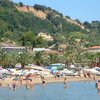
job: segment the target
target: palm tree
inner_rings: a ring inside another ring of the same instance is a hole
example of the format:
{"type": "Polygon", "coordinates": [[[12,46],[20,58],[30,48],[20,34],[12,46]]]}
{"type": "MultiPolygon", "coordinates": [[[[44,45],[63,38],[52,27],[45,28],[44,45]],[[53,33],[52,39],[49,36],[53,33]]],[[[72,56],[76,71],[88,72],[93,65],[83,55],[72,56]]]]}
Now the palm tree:
{"type": "Polygon", "coordinates": [[[74,63],[76,58],[76,53],[74,48],[72,47],[74,46],[69,45],[64,53],[65,63],[68,67],[70,63],[74,63]]]}
{"type": "Polygon", "coordinates": [[[32,62],[32,55],[31,57],[30,53],[26,52],[23,52],[19,53],[16,57],[17,63],[20,63],[22,68],[23,68],[26,66],[24,65],[32,62]]]}
{"type": "Polygon", "coordinates": [[[98,52],[97,55],[97,66],[100,67],[100,52],[98,52]]]}
{"type": "Polygon", "coordinates": [[[88,52],[84,54],[86,58],[86,60],[89,66],[90,65],[92,66],[90,67],[94,67],[93,64],[95,61],[96,63],[96,57],[97,57],[96,53],[88,52]],[[93,65],[91,65],[91,64],[92,64],[93,65]]]}
{"type": "Polygon", "coordinates": [[[49,60],[50,64],[56,63],[59,62],[59,59],[57,54],[49,54],[49,60]]]}
{"type": "Polygon", "coordinates": [[[15,55],[13,53],[9,53],[2,51],[0,51],[0,64],[4,67],[15,65],[16,61],[15,59],[15,55]]]}
{"type": "Polygon", "coordinates": [[[43,52],[39,51],[40,52],[35,52],[34,55],[33,59],[34,57],[34,63],[38,65],[42,65],[43,63],[43,52]]]}

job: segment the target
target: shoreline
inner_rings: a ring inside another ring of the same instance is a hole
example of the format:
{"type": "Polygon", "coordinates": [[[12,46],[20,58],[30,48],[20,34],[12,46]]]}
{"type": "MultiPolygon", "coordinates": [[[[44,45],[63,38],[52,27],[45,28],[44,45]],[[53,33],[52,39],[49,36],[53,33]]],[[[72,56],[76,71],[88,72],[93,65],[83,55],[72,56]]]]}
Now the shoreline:
{"type": "MultiPolygon", "coordinates": [[[[67,78],[66,82],[82,82],[82,81],[86,82],[90,81],[91,82],[95,81],[100,80],[100,76],[96,76],[96,80],[90,80],[87,78],[76,76],[66,76],[66,80],[67,78]]],[[[65,76],[64,78],[64,76],[62,77],[56,77],[58,78],[50,77],[46,77],[45,80],[46,84],[51,83],[61,83],[62,82],[63,84],[65,76]]],[[[9,78],[4,79],[6,80],[0,80],[1,86],[0,87],[5,87],[9,85],[12,85],[13,81],[13,77],[9,78]]],[[[32,81],[33,79],[32,84],[34,85],[38,84],[42,84],[42,81],[40,77],[31,77],[32,81]]],[[[26,81],[24,79],[23,82],[22,86],[25,85],[26,85],[26,81]]],[[[20,86],[22,85],[17,85],[20,86]]],[[[17,81],[16,80],[16,82],[17,82],[17,81]]],[[[19,84],[19,83],[18,82],[18,84],[19,84]]]]}

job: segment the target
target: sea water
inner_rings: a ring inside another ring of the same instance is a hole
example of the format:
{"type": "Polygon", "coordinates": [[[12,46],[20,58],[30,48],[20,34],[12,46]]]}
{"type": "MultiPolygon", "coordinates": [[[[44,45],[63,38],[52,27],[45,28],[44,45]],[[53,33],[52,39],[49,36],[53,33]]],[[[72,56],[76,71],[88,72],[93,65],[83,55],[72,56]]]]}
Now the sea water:
{"type": "Polygon", "coordinates": [[[68,82],[67,84],[67,88],[64,88],[64,87],[63,83],[49,83],[44,86],[46,87],[44,87],[40,84],[35,85],[32,89],[26,89],[26,87],[25,86],[19,87],[14,91],[13,90],[8,88],[9,87],[0,87],[0,100],[100,100],[100,95],[99,95],[97,90],[95,86],[95,83],[97,82],[68,82]]]}

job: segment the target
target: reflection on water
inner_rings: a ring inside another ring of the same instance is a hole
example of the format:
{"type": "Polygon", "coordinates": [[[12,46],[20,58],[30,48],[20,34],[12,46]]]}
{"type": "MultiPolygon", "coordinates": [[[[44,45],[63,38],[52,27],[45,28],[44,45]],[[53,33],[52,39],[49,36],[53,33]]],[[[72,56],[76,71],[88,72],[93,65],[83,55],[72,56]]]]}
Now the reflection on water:
{"type": "Polygon", "coordinates": [[[14,91],[6,87],[1,87],[0,90],[0,100],[100,100],[100,95],[98,95],[98,93],[96,92],[98,92],[95,86],[95,82],[70,82],[66,85],[68,85],[68,88],[64,88],[63,83],[53,83],[45,84],[47,85],[43,88],[41,84],[39,85],[35,85],[33,89],[29,90],[31,89],[26,89],[26,87],[25,86],[21,87],[19,87],[15,90],[17,91],[14,91]]]}

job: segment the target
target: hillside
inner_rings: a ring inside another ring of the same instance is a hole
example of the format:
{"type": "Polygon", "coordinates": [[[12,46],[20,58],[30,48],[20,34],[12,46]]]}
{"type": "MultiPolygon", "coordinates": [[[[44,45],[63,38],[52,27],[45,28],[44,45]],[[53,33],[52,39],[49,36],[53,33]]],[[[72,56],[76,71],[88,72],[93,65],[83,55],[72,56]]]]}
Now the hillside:
{"type": "MultiPolygon", "coordinates": [[[[69,34],[73,32],[80,32],[84,34],[88,34],[87,36],[93,45],[97,44],[98,45],[100,43],[98,37],[99,39],[100,27],[100,22],[98,21],[94,21],[91,23],[85,22],[82,24],[81,22],[77,21],[74,20],[67,16],[63,16],[62,14],[55,10],[49,7],[46,7],[42,5],[37,5],[37,4],[32,7],[33,6],[28,6],[24,5],[20,2],[19,4],[13,3],[12,1],[6,0],[0,0],[0,41],[12,40],[13,41],[19,42],[19,40],[24,41],[22,44],[22,45],[26,45],[23,43],[26,42],[30,43],[30,39],[28,36],[29,33],[31,38],[32,33],[35,37],[36,37],[38,33],[42,32],[54,36],[58,33],[62,35],[57,37],[61,38],[61,36],[65,36],[65,37],[69,34]],[[24,35],[26,32],[26,36],[24,35]],[[29,38],[29,39],[27,39],[27,36],[29,38]],[[26,37],[26,40],[23,39],[25,39],[26,37]]],[[[61,40],[57,39],[58,40],[54,40],[54,42],[63,41],[64,43],[67,42],[62,39],[61,40]]],[[[38,44],[42,42],[40,40],[42,39],[35,39],[38,40],[39,42],[37,43],[35,40],[35,44],[38,44]]],[[[31,44],[34,45],[33,40],[32,38],[31,44]]],[[[46,45],[45,42],[44,40],[44,45],[46,45]]],[[[49,44],[51,44],[50,42],[49,44]]],[[[48,46],[48,43],[47,44],[48,46]]]]}
{"type": "Polygon", "coordinates": [[[47,16],[48,15],[43,12],[39,10],[38,11],[32,7],[28,6],[21,6],[23,7],[19,6],[15,6],[18,11],[27,12],[33,13],[35,16],[41,19],[46,19],[47,16]]]}
{"type": "MultiPolygon", "coordinates": [[[[25,5],[21,6],[15,6],[18,11],[27,12],[31,12],[32,13],[37,17],[41,19],[45,19],[43,20],[47,19],[48,16],[51,12],[51,15],[53,11],[51,8],[51,10],[45,7],[43,8],[46,10],[42,11],[40,7],[43,7],[40,5],[35,5],[34,7],[28,6],[23,6],[25,5]],[[38,9],[35,7],[38,6],[38,9]]],[[[71,19],[67,19],[69,18],[63,16],[62,18],[66,20],[66,22],[68,22],[72,24],[76,25],[83,29],[84,29],[84,26],[83,25],[78,23],[75,21],[71,19]]],[[[54,12],[55,16],[55,19],[57,17],[61,17],[59,14],[55,13],[54,12]]]]}
{"type": "Polygon", "coordinates": [[[81,27],[75,22],[71,20],[66,20],[66,19],[63,15],[56,11],[51,9],[52,8],[48,8],[44,6],[35,5],[34,7],[26,6],[20,6],[19,4],[15,4],[12,2],[8,0],[0,0],[0,23],[3,23],[3,25],[0,25],[1,28],[0,33],[0,34],[4,34],[5,32],[10,31],[15,33],[19,33],[18,34],[23,32],[30,31],[31,31],[36,34],[42,31],[45,32],[49,33],[50,34],[55,34],[57,32],[67,33],[75,31],[83,31],[81,27]]]}
{"type": "MultiPolygon", "coordinates": [[[[51,64],[61,62],[59,63],[64,63],[67,65],[73,64],[75,63],[83,65],[84,63],[84,66],[88,66],[93,63],[100,61],[100,53],[98,52],[96,53],[88,52],[89,48],[100,47],[100,21],[92,21],[91,23],[87,22],[81,23],[78,19],[74,20],[69,17],[71,16],[65,16],[61,13],[49,7],[46,7],[42,5],[38,5],[36,4],[33,6],[24,5],[21,1],[17,4],[13,2],[10,0],[0,0],[0,65],[4,67],[9,66],[15,66],[16,63],[21,63],[22,67],[26,64],[34,63],[35,64],[43,66],[47,66],[51,64]],[[24,51],[28,51],[22,53],[22,49],[20,48],[24,48],[24,51]],[[33,52],[33,50],[41,51],[41,52],[33,52]],[[43,52],[42,53],[41,49],[44,51],[45,49],[47,52],[43,52]],[[17,50],[15,49],[18,48],[17,50]]],[[[95,48],[96,51],[100,50],[98,49],[100,48],[95,48]]]]}

